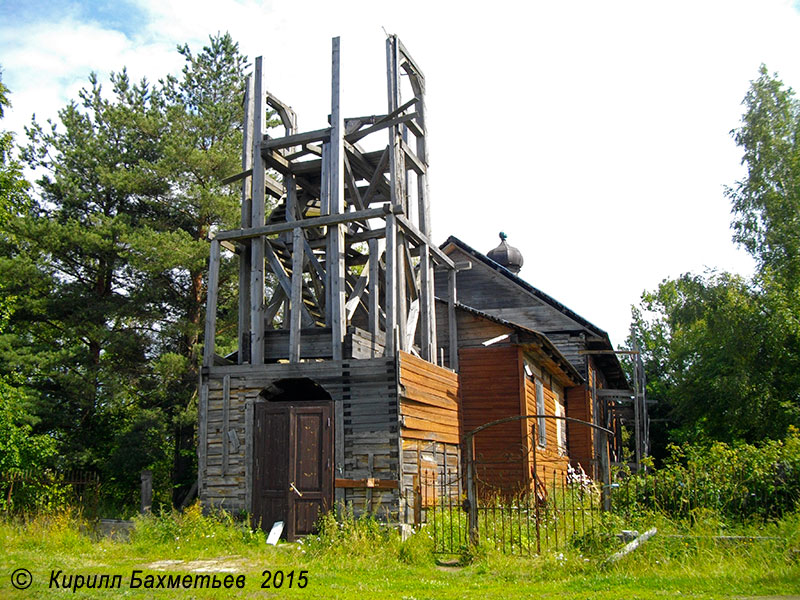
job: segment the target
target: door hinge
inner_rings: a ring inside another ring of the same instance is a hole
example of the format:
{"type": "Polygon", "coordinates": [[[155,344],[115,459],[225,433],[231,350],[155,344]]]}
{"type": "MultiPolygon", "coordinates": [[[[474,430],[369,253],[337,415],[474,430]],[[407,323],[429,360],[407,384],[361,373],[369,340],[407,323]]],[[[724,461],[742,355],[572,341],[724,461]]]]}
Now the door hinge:
{"type": "Polygon", "coordinates": [[[330,428],[331,422],[331,421],[330,417],[327,417],[327,427],[330,428]]]}

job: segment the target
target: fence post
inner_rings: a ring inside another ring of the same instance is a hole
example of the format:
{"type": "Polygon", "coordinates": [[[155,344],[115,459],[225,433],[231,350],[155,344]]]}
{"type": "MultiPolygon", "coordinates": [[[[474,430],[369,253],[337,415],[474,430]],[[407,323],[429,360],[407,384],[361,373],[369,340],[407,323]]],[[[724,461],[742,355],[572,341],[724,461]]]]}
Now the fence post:
{"type": "Polygon", "coordinates": [[[152,471],[148,470],[141,471],[141,513],[144,514],[151,512],[152,496],[152,480],[153,478],[152,471]]]}
{"type": "Polygon", "coordinates": [[[611,481],[610,472],[609,449],[609,435],[605,432],[600,432],[603,436],[603,441],[600,445],[600,454],[599,458],[602,483],[601,493],[602,505],[604,511],[610,511],[611,505],[611,481]]]}
{"type": "Polygon", "coordinates": [[[473,434],[469,433],[466,437],[467,462],[466,467],[466,478],[469,524],[469,540],[471,545],[477,545],[479,540],[477,503],[474,473],[474,445],[473,434]]]}

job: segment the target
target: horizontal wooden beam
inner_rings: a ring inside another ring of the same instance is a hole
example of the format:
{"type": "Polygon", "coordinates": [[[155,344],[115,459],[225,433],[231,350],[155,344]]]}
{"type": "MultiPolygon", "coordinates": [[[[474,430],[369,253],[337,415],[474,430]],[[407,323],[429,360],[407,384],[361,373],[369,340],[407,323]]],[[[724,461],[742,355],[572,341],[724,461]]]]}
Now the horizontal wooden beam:
{"type": "Polygon", "coordinates": [[[615,354],[620,354],[637,355],[641,353],[639,351],[619,350],[579,350],[578,353],[580,355],[592,355],[615,354]]]}
{"type": "Polygon", "coordinates": [[[251,168],[232,176],[226,178],[220,181],[222,185],[233,183],[245,178],[251,176],[253,172],[253,168],[251,168]]]}
{"type": "Polygon", "coordinates": [[[399,482],[396,480],[371,478],[361,479],[351,479],[335,478],[335,488],[365,488],[388,489],[399,489],[399,482]]]}
{"type": "Polygon", "coordinates": [[[262,152],[269,149],[278,149],[304,145],[305,144],[328,141],[330,134],[330,127],[322,129],[285,136],[280,138],[271,138],[265,137],[261,144],[261,148],[262,152]]]}
{"type": "MultiPolygon", "coordinates": [[[[281,184],[268,176],[264,178],[266,192],[279,199],[285,194],[285,190],[281,184]]],[[[221,180],[220,184],[229,184],[234,183],[252,175],[253,169],[251,168],[237,174],[221,180]]]]}
{"type": "Polygon", "coordinates": [[[596,392],[599,397],[621,397],[630,398],[635,395],[632,390],[626,389],[597,389],[596,392]]]}
{"type": "Polygon", "coordinates": [[[279,223],[258,227],[243,229],[236,229],[219,232],[211,239],[224,240],[241,240],[290,231],[297,227],[305,228],[325,226],[373,218],[380,218],[392,213],[402,213],[402,207],[393,207],[388,203],[376,208],[304,219],[289,222],[279,223]]]}

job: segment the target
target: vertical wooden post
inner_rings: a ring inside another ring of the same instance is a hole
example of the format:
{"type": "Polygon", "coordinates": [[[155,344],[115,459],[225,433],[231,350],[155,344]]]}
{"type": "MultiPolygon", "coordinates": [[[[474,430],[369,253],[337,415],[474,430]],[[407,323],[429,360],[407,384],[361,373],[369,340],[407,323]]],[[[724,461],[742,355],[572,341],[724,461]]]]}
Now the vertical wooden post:
{"type": "Polygon", "coordinates": [[[245,454],[245,509],[252,514],[254,505],[253,500],[253,488],[254,474],[253,470],[254,464],[254,449],[253,447],[255,438],[254,421],[255,405],[254,400],[251,398],[245,400],[245,444],[244,448],[245,454]]]}
{"type": "Polygon", "coordinates": [[[223,412],[222,419],[223,423],[222,428],[222,476],[226,475],[229,467],[229,444],[227,436],[229,428],[230,414],[230,375],[225,375],[223,379],[223,412]]]}
{"type": "Polygon", "coordinates": [[[370,239],[368,242],[369,262],[368,267],[369,296],[368,300],[369,304],[368,311],[369,331],[374,345],[379,329],[379,264],[378,239],[370,239]]]}
{"type": "Polygon", "coordinates": [[[396,235],[396,277],[395,281],[396,289],[396,323],[399,341],[399,346],[396,350],[408,351],[410,346],[407,341],[408,315],[407,290],[406,268],[407,260],[405,249],[406,237],[400,228],[396,235]]]}
{"type": "Polygon", "coordinates": [[[152,484],[153,476],[152,471],[148,470],[141,471],[141,508],[140,510],[141,514],[146,514],[151,512],[152,500],[152,492],[153,494],[152,484]]]}
{"type": "MultiPolygon", "coordinates": [[[[425,245],[421,248],[420,259],[420,272],[421,302],[420,306],[421,342],[423,357],[432,362],[436,361],[437,338],[435,304],[433,267],[430,254],[430,249],[425,245]]],[[[415,107],[418,115],[416,122],[423,135],[416,137],[416,154],[420,161],[427,167],[428,163],[427,140],[427,132],[425,118],[425,86],[423,73],[411,73],[409,79],[415,95],[418,99],[415,107]]],[[[428,180],[426,172],[416,176],[419,229],[430,240],[432,231],[430,217],[428,180]]]]}
{"type": "MultiPolygon", "coordinates": [[[[322,146],[321,165],[320,200],[320,215],[326,215],[330,214],[330,142],[323,142],[322,146]]],[[[330,266],[331,248],[331,236],[327,235],[325,243],[325,253],[326,259],[325,263],[324,286],[325,324],[330,327],[332,322],[331,301],[331,270],[330,266]]]]}
{"type": "Polygon", "coordinates": [[[198,403],[198,484],[197,494],[199,499],[203,500],[206,486],[208,443],[208,387],[207,377],[201,375],[201,382],[198,403]]]}
{"type": "Polygon", "coordinates": [[[398,274],[397,265],[397,226],[395,214],[391,213],[386,216],[385,227],[386,231],[385,236],[385,312],[385,325],[386,329],[385,340],[385,356],[393,356],[396,352],[395,343],[396,336],[395,334],[397,318],[397,278],[398,274]]]}
{"type": "MultiPolygon", "coordinates": [[[[344,126],[340,103],[341,92],[340,75],[340,37],[334,37],[332,43],[332,85],[331,108],[330,161],[330,207],[330,214],[342,214],[344,207],[343,146],[344,126]]],[[[344,333],[346,327],[344,309],[345,302],[344,237],[341,225],[328,226],[329,245],[328,270],[330,285],[330,293],[332,340],[332,360],[342,360],[344,333]]]]}
{"type": "MultiPolygon", "coordinates": [[[[250,301],[251,244],[249,240],[244,243],[239,259],[238,334],[239,351],[238,356],[238,364],[249,363],[251,342],[250,301]]],[[[245,91],[245,111],[243,125],[242,170],[246,171],[253,167],[253,138],[254,102],[254,80],[251,74],[247,79],[245,91]]],[[[242,200],[241,213],[241,228],[250,228],[252,220],[252,200],[251,196],[252,178],[247,176],[242,182],[241,196],[242,200]]]]}
{"type": "Polygon", "coordinates": [[[207,286],[207,297],[205,323],[204,340],[203,366],[208,367],[212,366],[214,361],[217,303],[219,287],[220,245],[219,240],[213,239],[210,246],[209,272],[207,286]]]}
{"type": "Polygon", "coordinates": [[[595,437],[601,439],[599,457],[598,456],[599,468],[602,482],[601,491],[601,500],[604,511],[609,511],[611,507],[611,486],[609,452],[609,444],[608,433],[604,431],[599,431],[595,437]]]}
{"type": "MultiPolygon", "coordinates": [[[[639,381],[639,368],[638,355],[632,355],[634,371],[633,377],[634,395],[634,411],[635,433],[635,468],[637,472],[641,469],[641,460],[642,456],[641,447],[642,442],[641,435],[641,417],[639,381]]],[[[635,341],[634,348],[635,350],[635,341]]]]}
{"type": "Polygon", "coordinates": [[[295,227],[293,231],[292,260],[291,296],[290,307],[290,327],[289,346],[290,362],[295,363],[300,361],[301,329],[303,299],[302,295],[303,289],[303,265],[304,259],[303,232],[301,227],[295,227]]]}
{"type": "MultiPolygon", "coordinates": [[[[538,474],[537,456],[538,452],[538,443],[536,425],[537,427],[537,419],[531,419],[532,424],[531,428],[532,434],[532,439],[531,439],[533,448],[532,452],[533,458],[533,482],[534,488],[533,490],[536,514],[535,524],[536,526],[537,550],[537,554],[541,554],[540,526],[539,509],[538,492],[537,488],[538,474]]],[[[539,412],[537,404],[537,413],[539,412]]]]}
{"type": "Polygon", "coordinates": [[[450,368],[457,372],[459,367],[458,360],[458,344],[457,325],[455,307],[457,300],[456,273],[456,269],[448,269],[448,323],[449,345],[449,356],[450,368]]]}
{"type": "Polygon", "coordinates": [[[476,546],[479,541],[478,518],[478,512],[476,488],[476,484],[474,470],[474,437],[472,433],[466,435],[466,485],[467,489],[469,541],[471,545],[476,546]]]}
{"type": "MultiPolygon", "coordinates": [[[[257,57],[255,63],[255,67],[253,92],[254,100],[252,154],[253,165],[252,186],[252,204],[251,227],[259,227],[265,224],[265,170],[261,153],[265,112],[262,62],[262,57],[257,57]]],[[[251,319],[251,364],[264,364],[264,290],[264,253],[265,237],[259,236],[251,241],[250,315],[251,319]]]]}

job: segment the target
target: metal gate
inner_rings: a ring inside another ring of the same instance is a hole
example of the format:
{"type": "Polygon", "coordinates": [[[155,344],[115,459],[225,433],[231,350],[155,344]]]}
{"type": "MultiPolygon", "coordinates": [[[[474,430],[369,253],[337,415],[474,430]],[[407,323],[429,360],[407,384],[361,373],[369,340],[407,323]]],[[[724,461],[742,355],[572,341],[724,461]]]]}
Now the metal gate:
{"type": "Polygon", "coordinates": [[[494,456],[486,457],[474,454],[474,438],[479,432],[501,424],[530,419],[532,423],[529,433],[533,442],[537,439],[536,424],[539,418],[560,419],[591,427],[607,435],[614,433],[607,429],[573,418],[548,415],[529,415],[506,418],[488,423],[466,434],[464,452],[464,470],[457,473],[439,473],[436,477],[422,480],[420,493],[427,507],[424,519],[433,539],[435,552],[446,554],[460,554],[477,544],[488,544],[506,553],[531,554],[562,549],[583,544],[600,518],[600,512],[608,506],[609,478],[607,444],[600,444],[603,482],[594,482],[578,467],[568,467],[565,472],[537,468],[536,443],[526,446],[534,449],[528,457],[533,464],[530,480],[517,488],[498,485],[482,474],[501,471],[508,465],[518,464],[525,458],[522,452],[509,451],[502,457],[494,456]]]}

